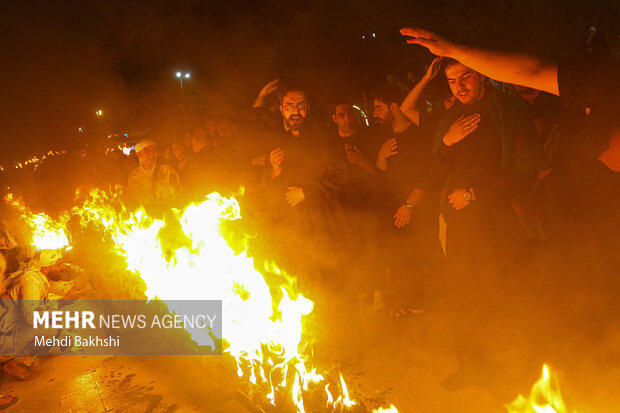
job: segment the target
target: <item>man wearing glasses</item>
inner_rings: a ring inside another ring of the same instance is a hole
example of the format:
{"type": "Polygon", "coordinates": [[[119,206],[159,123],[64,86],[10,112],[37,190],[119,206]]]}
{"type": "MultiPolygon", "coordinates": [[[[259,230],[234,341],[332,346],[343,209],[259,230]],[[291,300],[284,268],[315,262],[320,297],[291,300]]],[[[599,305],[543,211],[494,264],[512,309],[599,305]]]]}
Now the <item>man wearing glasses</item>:
{"type": "Polygon", "coordinates": [[[348,181],[348,168],[345,154],[338,142],[330,136],[325,128],[309,116],[310,106],[304,88],[299,86],[281,87],[278,95],[282,126],[270,131],[271,146],[266,161],[263,179],[264,191],[262,195],[269,206],[269,220],[268,231],[273,238],[272,243],[284,261],[289,262],[291,271],[297,270],[307,274],[316,271],[322,280],[334,278],[323,274],[340,273],[341,263],[339,255],[344,248],[346,229],[343,212],[337,197],[341,187],[348,181]]]}

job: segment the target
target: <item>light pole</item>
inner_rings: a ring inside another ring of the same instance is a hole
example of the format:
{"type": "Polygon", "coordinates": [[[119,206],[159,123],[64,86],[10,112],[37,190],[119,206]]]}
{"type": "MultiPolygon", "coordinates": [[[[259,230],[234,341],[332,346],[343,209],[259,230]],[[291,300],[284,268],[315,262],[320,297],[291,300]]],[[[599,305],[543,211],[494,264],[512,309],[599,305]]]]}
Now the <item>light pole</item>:
{"type": "Polygon", "coordinates": [[[183,83],[183,79],[189,79],[191,75],[188,73],[176,72],[176,77],[179,79],[182,96],[182,101],[184,101],[184,94],[183,83]]]}

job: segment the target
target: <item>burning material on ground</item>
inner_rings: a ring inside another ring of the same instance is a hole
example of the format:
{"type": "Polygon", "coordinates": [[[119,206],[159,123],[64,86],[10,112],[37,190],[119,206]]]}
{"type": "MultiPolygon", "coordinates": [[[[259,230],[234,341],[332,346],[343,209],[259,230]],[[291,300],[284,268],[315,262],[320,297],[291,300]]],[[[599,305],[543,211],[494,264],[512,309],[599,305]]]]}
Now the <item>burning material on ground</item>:
{"type": "Polygon", "coordinates": [[[539,380],[533,386],[530,394],[527,398],[521,395],[506,407],[509,413],[578,413],[575,411],[567,409],[562,396],[560,389],[559,381],[555,372],[554,373],[546,363],[542,369],[542,374],[539,380]]]}
{"type": "Polygon", "coordinates": [[[16,199],[9,193],[6,197],[6,201],[12,206],[20,212],[22,218],[31,230],[31,245],[38,250],[49,249],[62,249],[69,246],[69,240],[67,236],[67,217],[63,216],[58,220],[53,219],[45,213],[40,213],[36,214],[31,212],[20,199],[16,199]]]}
{"type": "MultiPolygon", "coordinates": [[[[295,278],[285,273],[272,263],[261,268],[262,272],[271,271],[272,278],[280,281],[275,285],[268,285],[262,273],[257,270],[255,260],[247,254],[247,239],[239,236],[231,223],[242,220],[238,202],[213,193],[202,203],[167,212],[162,219],[151,218],[143,209],[128,213],[117,194],[92,189],[70,212],[63,213],[57,222],[44,214],[34,215],[21,203],[10,198],[13,206],[17,207],[33,230],[32,242],[39,248],[61,248],[69,245],[67,234],[77,232],[76,239],[90,231],[89,243],[98,242],[124,260],[126,272],[122,274],[138,276],[143,283],[115,284],[120,289],[130,289],[132,298],[160,299],[167,303],[171,300],[222,300],[224,319],[223,326],[224,352],[234,358],[243,393],[247,394],[253,404],[267,411],[291,411],[300,412],[323,411],[366,411],[365,407],[351,398],[344,378],[339,374],[321,374],[313,364],[302,338],[305,317],[313,311],[313,303],[297,291],[295,278]],[[40,241],[61,237],[64,242],[44,243],[40,241]],[[79,221],[78,229],[72,226],[74,221],[79,221]],[[277,290],[277,298],[271,294],[277,290]]],[[[91,251],[101,249],[91,245],[91,251]]],[[[78,246],[74,253],[82,251],[78,246]]]]}

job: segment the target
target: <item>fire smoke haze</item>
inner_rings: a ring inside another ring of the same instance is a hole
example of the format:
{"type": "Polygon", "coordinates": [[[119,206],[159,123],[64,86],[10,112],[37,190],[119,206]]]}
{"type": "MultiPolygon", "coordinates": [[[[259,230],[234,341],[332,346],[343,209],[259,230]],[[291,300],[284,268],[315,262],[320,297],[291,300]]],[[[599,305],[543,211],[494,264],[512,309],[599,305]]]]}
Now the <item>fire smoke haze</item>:
{"type": "Polygon", "coordinates": [[[131,133],[181,133],[174,127],[180,116],[180,88],[174,73],[178,70],[189,70],[193,77],[185,83],[186,103],[194,112],[207,114],[213,106],[235,111],[249,105],[262,85],[273,78],[294,75],[302,78],[321,95],[329,94],[336,84],[358,91],[381,80],[388,73],[405,73],[418,67],[429,58],[424,51],[406,46],[396,30],[404,24],[422,25],[470,42],[501,47],[515,47],[556,57],[581,49],[588,29],[593,23],[608,34],[618,29],[618,4],[612,0],[557,2],[479,1],[473,7],[454,0],[438,2],[428,0],[391,2],[341,1],[286,2],[273,0],[220,2],[210,1],[70,1],[3,2],[1,16],[3,61],[0,71],[3,87],[0,96],[0,138],[2,142],[1,162],[17,160],[55,148],[81,148],[86,143],[103,139],[103,131],[125,131],[131,133]],[[104,116],[96,120],[95,112],[103,109],[104,116]],[[86,133],[78,133],[78,127],[84,127],[86,133]]]}

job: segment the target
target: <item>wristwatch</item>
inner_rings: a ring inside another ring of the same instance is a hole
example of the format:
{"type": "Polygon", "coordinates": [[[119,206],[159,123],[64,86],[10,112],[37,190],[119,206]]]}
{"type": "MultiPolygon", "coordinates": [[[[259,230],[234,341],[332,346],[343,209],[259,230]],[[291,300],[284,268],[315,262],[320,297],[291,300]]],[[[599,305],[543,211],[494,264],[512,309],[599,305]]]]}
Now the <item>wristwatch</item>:
{"type": "Polygon", "coordinates": [[[415,205],[416,204],[409,203],[405,203],[404,206],[408,209],[413,209],[415,205]]]}
{"type": "Polygon", "coordinates": [[[465,191],[463,195],[464,199],[468,202],[471,202],[472,198],[472,196],[471,192],[467,191],[465,191]]]}

